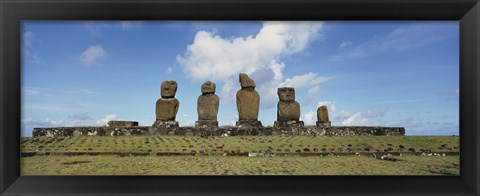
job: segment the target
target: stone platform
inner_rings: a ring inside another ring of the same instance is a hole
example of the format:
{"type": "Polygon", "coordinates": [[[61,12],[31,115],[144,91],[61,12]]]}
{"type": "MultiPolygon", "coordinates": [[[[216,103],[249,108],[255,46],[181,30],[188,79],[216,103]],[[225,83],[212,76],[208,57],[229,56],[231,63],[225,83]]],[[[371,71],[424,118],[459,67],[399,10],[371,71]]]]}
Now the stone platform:
{"type": "Polygon", "coordinates": [[[82,135],[89,136],[116,136],[139,135],[174,135],[197,136],[226,136],[249,135],[255,136],[258,135],[294,135],[317,136],[321,135],[338,136],[355,136],[359,135],[366,136],[405,136],[405,129],[402,127],[383,127],[349,126],[333,126],[329,128],[325,128],[313,126],[308,126],[300,128],[251,127],[240,127],[226,126],[209,128],[179,127],[172,126],[162,130],[152,130],[152,126],[137,126],[135,127],[66,127],[44,128],[34,128],[32,133],[33,137],[44,136],[50,137],[61,136],[78,136],[82,135]]]}
{"type": "Polygon", "coordinates": [[[304,127],[304,122],[302,121],[275,121],[274,123],[274,127],[277,128],[300,128],[304,127]]]}
{"type": "Polygon", "coordinates": [[[133,127],[138,126],[138,122],[134,121],[110,121],[106,124],[110,127],[133,127]]]}
{"type": "Polygon", "coordinates": [[[179,128],[179,123],[176,121],[166,121],[156,120],[153,124],[149,129],[149,132],[151,135],[158,134],[164,135],[171,131],[173,131],[179,128]]]}
{"type": "Polygon", "coordinates": [[[261,121],[253,120],[240,120],[236,122],[236,127],[241,128],[261,128],[262,126],[262,125],[261,121]]]}
{"type": "Polygon", "coordinates": [[[200,120],[195,122],[195,127],[198,128],[205,128],[214,127],[218,127],[218,121],[206,120],[200,120]]]}

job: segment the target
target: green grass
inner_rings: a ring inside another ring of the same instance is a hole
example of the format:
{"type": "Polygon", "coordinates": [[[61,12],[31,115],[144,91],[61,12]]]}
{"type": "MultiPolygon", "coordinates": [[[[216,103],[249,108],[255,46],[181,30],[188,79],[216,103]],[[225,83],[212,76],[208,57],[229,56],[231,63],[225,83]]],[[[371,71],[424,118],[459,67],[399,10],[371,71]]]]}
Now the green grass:
{"type": "MultiPolygon", "coordinates": [[[[404,156],[395,156],[399,160],[395,162],[376,159],[365,156],[312,156],[306,157],[296,156],[255,157],[205,156],[126,156],[108,155],[86,156],[61,156],[57,155],[25,157],[21,158],[21,171],[23,175],[459,175],[459,156],[417,156],[404,154],[404,156]]],[[[294,153],[298,150],[304,153],[306,148],[313,152],[340,152],[375,152],[379,151],[406,152],[413,148],[416,152],[422,151],[443,152],[459,152],[459,138],[452,136],[405,136],[399,137],[377,136],[356,136],[336,137],[320,136],[316,137],[300,136],[256,136],[210,137],[206,138],[182,136],[81,136],[77,137],[50,137],[21,138],[21,152],[119,152],[123,153],[136,152],[199,152],[203,150],[208,153],[221,154],[225,151],[256,152],[289,152],[294,153]],[[217,143],[226,144],[222,150],[214,148],[217,143]]]]}
{"type": "Polygon", "coordinates": [[[397,162],[386,161],[362,156],[288,157],[239,157],[205,156],[165,156],[125,157],[101,155],[97,156],[43,156],[25,157],[21,159],[21,175],[459,175],[459,156],[432,157],[424,156],[405,156],[399,157],[397,162]]]}
{"type": "Polygon", "coordinates": [[[459,152],[459,138],[452,136],[402,136],[398,137],[380,136],[355,136],[335,137],[321,136],[317,137],[301,136],[245,136],[223,137],[208,137],[208,138],[181,136],[117,136],[113,137],[105,136],[80,136],[78,137],[58,137],[52,138],[46,137],[26,138],[22,138],[21,143],[21,152],[32,152],[36,151],[47,152],[187,152],[203,150],[208,153],[222,152],[226,151],[255,152],[261,151],[282,152],[294,152],[298,150],[304,153],[306,148],[312,152],[316,149],[319,152],[364,152],[368,151],[373,152],[382,151],[408,152],[410,148],[416,152],[428,150],[434,152],[459,152]],[[215,149],[216,143],[222,143],[226,145],[223,149],[215,149]]]}

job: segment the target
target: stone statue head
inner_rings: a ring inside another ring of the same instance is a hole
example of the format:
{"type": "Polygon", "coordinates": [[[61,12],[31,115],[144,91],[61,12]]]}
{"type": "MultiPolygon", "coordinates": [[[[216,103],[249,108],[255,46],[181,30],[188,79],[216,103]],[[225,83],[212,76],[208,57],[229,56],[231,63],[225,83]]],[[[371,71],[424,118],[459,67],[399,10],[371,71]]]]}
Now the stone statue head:
{"type": "Polygon", "coordinates": [[[323,106],[325,105],[321,106],[316,110],[319,111],[328,111],[327,106],[323,106]]]}
{"type": "Polygon", "coordinates": [[[320,122],[328,122],[329,120],[328,111],[327,106],[320,106],[317,110],[317,121],[320,122]]]}
{"type": "Polygon", "coordinates": [[[163,81],[161,85],[161,96],[166,98],[170,97],[174,97],[177,90],[177,85],[176,81],[172,80],[166,80],[168,81],[163,81]]]}
{"type": "Polygon", "coordinates": [[[211,82],[212,81],[208,81],[204,83],[203,83],[201,87],[201,92],[204,94],[213,93],[211,94],[215,93],[216,87],[215,83],[211,82]]]}
{"type": "Polygon", "coordinates": [[[278,88],[277,93],[279,97],[280,101],[294,101],[295,99],[295,89],[292,87],[281,87],[283,88],[278,88]]]}
{"type": "Polygon", "coordinates": [[[255,85],[254,81],[250,78],[249,77],[247,74],[241,73],[239,75],[239,81],[241,85],[242,88],[253,87],[255,87],[255,85]]]}

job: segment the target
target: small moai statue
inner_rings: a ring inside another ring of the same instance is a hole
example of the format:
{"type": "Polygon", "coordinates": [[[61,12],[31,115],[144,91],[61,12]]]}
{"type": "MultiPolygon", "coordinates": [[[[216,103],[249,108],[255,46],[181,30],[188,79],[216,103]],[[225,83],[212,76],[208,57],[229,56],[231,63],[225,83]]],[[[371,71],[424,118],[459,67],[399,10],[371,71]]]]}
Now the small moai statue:
{"type": "Polygon", "coordinates": [[[176,81],[170,80],[166,81],[163,81],[161,85],[161,98],[157,100],[156,105],[156,120],[152,126],[151,133],[153,134],[158,133],[162,134],[166,134],[165,130],[169,132],[170,128],[179,127],[178,123],[179,122],[175,121],[179,106],[179,101],[174,97],[177,90],[177,85],[176,81]]]}
{"type": "Polygon", "coordinates": [[[237,92],[236,97],[236,101],[239,118],[239,121],[235,122],[237,127],[262,127],[261,121],[258,121],[259,107],[260,101],[260,97],[257,91],[255,91],[255,84],[253,80],[249,78],[247,74],[241,73],[239,75],[239,81],[241,85],[241,89],[237,92]]]}
{"type": "Polygon", "coordinates": [[[218,127],[217,117],[219,106],[219,97],[215,94],[216,86],[212,81],[208,81],[201,85],[201,89],[202,95],[198,96],[197,105],[198,120],[195,124],[195,127],[199,128],[214,127],[218,127]]]}
{"type": "Polygon", "coordinates": [[[277,105],[277,121],[274,122],[274,127],[304,127],[304,121],[299,121],[300,115],[300,104],[295,101],[295,89],[292,87],[281,87],[283,88],[278,88],[277,93],[279,97],[279,101],[277,105]]]}
{"type": "Polygon", "coordinates": [[[319,127],[329,127],[331,126],[331,122],[329,120],[328,111],[327,106],[319,106],[317,110],[317,120],[316,125],[319,127]]]}

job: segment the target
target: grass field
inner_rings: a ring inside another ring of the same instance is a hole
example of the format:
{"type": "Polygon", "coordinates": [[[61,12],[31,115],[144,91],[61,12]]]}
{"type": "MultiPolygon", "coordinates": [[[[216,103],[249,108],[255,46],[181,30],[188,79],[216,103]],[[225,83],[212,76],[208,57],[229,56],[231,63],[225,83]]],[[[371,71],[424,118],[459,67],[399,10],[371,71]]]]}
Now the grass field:
{"type": "Polygon", "coordinates": [[[195,156],[118,156],[114,155],[78,156],[43,156],[21,157],[22,175],[459,175],[459,156],[422,156],[408,155],[408,152],[459,152],[459,138],[454,136],[406,136],[402,137],[370,136],[333,137],[323,136],[314,137],[302,136],[256,136],[210,137],[206,138],[179,136],[119,136],[115,137],[99,136],[81,136],[77,137],[54,137],[22,138],[21,145],[21,152],[120,152],[124,153],[133,152],[182,152],[187,153],[196,152],[195,156]],[[350,152],[405,152],[404,156],[396,156],[397,162],[381,160],[365,156],[306,156],[244,157],[216,156],[208,156],[215,154],[221,154],[227,152],[245,152],[288,153],[316,153],[327,152],[331,153],[350,152]],[[226,145],[222,150],[214,147],[219,143],[226,145]]]}
{"type": "Polygon", "coordinates": [[[114,137],[100,136],[80,136],[78,137],[54,137],[22,138],[21,147],[22,152],[34,151],[55,152],[86,152],[90,151],[101,152],[189,152],[193,151],[218,152],[256,152],[260,151],[283,152],[295,152],[299,150],[303,152],[346,152],[350,151],[355,152],[376,151],[387,152],[397,151],[401,152],[416,151],[450,151],[459,152],[459,138],[454,136],[404,136],[400,137],[380,136],[356,136],[334,137],[321,136],[317,137],[299,136],[245,136],[223,137],[208,137],[208,138],[181,136],[118,136],[114,137]],[[223,149],[216,149],[214,145],[218,143],[226,144],[223,149]]]}
{"type": "Polygon", "coordinates": [[[459,175],[459,156],[432,157],[424,156],[406,156],[398,157],[398,161],[393,162],[375,159],[363,156],[289,157],[234,157],[212,156],[165,156],[159,157],[155,156],[135,157],[101,156],[39,156],[22,158],[22,175],[459,175]]]}

